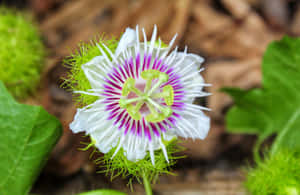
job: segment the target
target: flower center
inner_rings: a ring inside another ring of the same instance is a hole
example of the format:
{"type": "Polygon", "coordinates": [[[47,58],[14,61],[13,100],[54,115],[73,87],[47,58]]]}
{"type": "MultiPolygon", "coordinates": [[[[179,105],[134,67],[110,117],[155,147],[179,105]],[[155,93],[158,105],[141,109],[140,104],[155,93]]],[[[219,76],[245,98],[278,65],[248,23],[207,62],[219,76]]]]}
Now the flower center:
{"type": "Polygon", "coordinates": [[[163,87],[160,86],[169,80],[169,76],[165,73],[157,70],[153,70],[149,69],[151,70],[146,70],[141,73],[141,77],[146,81],[143,91],[136,87],[136,80],[130,77],[126,80],[123,86],[122,91],[122,96],[124,97],[119,100],[120,107],[126,109],[129,115],[135,120],[140,120],[144,113],[146,121],[151,122],[159,122],[171,116],[173,111],[172,111],[171,107],[174,101],[174,91],[172,85],[166,85],[163,87]],[[146,105],[149,111],[147,114],[143,112],[143,105],[146,105]],[[132,92],[134,94],[134,98],[128,98],[132,92]]]}

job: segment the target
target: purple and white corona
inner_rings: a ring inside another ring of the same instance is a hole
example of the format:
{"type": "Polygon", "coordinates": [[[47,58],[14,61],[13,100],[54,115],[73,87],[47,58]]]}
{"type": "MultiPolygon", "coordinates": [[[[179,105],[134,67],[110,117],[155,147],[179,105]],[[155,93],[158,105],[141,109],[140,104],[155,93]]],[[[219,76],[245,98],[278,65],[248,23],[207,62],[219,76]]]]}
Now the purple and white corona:
{"type": "Polygon", "coordinates": [[[177,47],[172,52],[171,50],[176,34],[168,46],[162,46],[161,40],[156,40],[157,29],[155,25],[151,39],[147,41],[144,29],[142,33],[144,41],[140,43],[139,28],[135,30],[127,28],[121,39],[115,52],[110,51],[104,44],[98,46],[102,56],[97,56],[82,66],[84,72],[91,85],[90,91],[76,91],[82,93],[96,96],[100,99],[83,108],[77,110],[74,120],[70,125],[72,132],[84,132],[91,137],[95,145],[101,152],[106,153],[115,147],[115,155],[122,147],[127,160],[136,161],[144,158],[146,154],[150,153],[152,164],[155,164],[154,151],[161,148],[168,162],[168,156],[164,143],[178,137],[204,139],[209,131],[210,120],[202,111],[208,108],[192,104],[195,98],[209,95],[202,90],[206,85],[200,73],[199,66],[204,60],[200,56],[193,54],[188,54],[186,49],[182,52],[177,52],[177,47]]]}

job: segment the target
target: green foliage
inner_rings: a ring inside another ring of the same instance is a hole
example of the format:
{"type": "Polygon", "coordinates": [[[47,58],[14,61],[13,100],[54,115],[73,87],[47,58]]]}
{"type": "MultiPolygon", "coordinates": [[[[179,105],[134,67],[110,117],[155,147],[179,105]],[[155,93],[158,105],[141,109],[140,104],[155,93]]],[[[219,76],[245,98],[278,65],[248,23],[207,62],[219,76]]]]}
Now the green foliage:
{"type": "Polygon", "coordinates": [[[37,29],[33,23],[24,16],[26,15],[7,9],[9,8],[0,7],[0,80],[2,80],[8,89],[16,98],[21,99],[25,98],[36,89],[40,79],[40,73],[44,62],[45,50],[37,29]]]}
{"type": "Polygon", "coordinates": [[[266,154],[263,162],[258,158],[256,158],[257,166],[249,170],[246,183],[246,188],[254,195],[300,195],[300,133],[299,129],[300,125],[300,84],[299,80],[300,76],[300,38],[294,38],[284,37],[281,41],[277,41],[270,44],[264,56],[262,65],[263,79],[262,89],[254,89],[247,91],[235,88],[225,88],[223,90],[232,96],[236,104],[228,113],[226,117],[227,127],[230,132],[237,133],[242,133],[255,134],[259,136],[258,143],[255,150],[257,156],[260,143],[272,134],[276,134],[277,136],[268,154],[266,154]]]}
{"type": "Polygon", "coordinates": [[[40,106],[32,106],[20,104],[14,101],[0,80],[0,152],[0,189],[1,195],[23,195],[28,193],[32,185],[46,161],[48,155],[62,133],[60,122],[54,117],[49,114],[40,106]]]}
{"type": "Polygon", "coordinates": [[[102,190],[98,190],[82,193],[78,195],[125,195],[127,194],[118,191],[106,189],[100,189],[102,190]]]}
{"type": "MultiPolygon", "coordinates": [[[[113,53],[117,47],[119,41],[114,38],[110,40],[105,40],[103,36],[101,36],[89,44],[85,43],[80,43],[79,50],[75,51],[75,52],[65,59],[64,64],[66,66],[70,69],[68,75],[64,80],[63,86],[67,88],[71,89],[71,91],[86,91],[92,88],[82,69],[82,65],[88,62],[97,56],[101,56],[102,55],[97,45],[101,46],[101,43],[105,44],[113,53]]],[[[79,106],[84,106],[92,103],[98,98],[90,95],[82,94],[75,94],[74,97],[75,100],[79,106]]]]}
{"type": "Polygon", "coordinates": [[[267,154],[264,162],[258,162],[257,167],[249,170],[246,183],[245,184],[246,187],[252,195],[300,195],[300,156],[294,152],[286,150],[280,150],[274,155],[267,154]]]}
{"type": "Polygon", "coordinates": [[[226,117],[227,127],[230,132],[237,133],[243,133],[256,134],[260,137],[258,143],[261,143],[264,139],[273,134],[277,134],[276,140],[272,147],[272,153],[275,153],[279,148],[284,147],[300,151],[300,84],[299,80],[300,76],[300,38],[294,38],[284,37],[282,40],[271,43],[268,47],[264,55],[262,66],[263,78],[262,89],[255,89],[247,91],[233,88],[225,88],[223,90],[232,96],[235,101],[236,105],[231,108],[226,117]]]}
{"type": "Polygon", "coordinates": [[[119,176],[124,177],[122,178],[130,177],[129,184],[131,184],[133,178],[137,179],[137,181],[141,183],[143,177],[146,177],[148,181],[152,181],[155,182],[160,174],[171,174],[171,166],[175,164],[177,159],[184,158],[184,156],[175,156],[174,154],[183,150],[183,147],[178,145],[178,139],[166,143],[166,147],[169,160],[169,164],[166,160],[163,154],[162,150],[157,150],[154,152],[155,158],[155,165],[152,164],[149,151],[145,158],[135,162],[128,160],[124,153],[122,149],[112,158],[113,153],[114,154],[115,149],[111,150],[110,152],[105,154],[101,157],[95,161],[103,170],[99,171],[100,173],[104,173],[111,176],[111,180],[119,176]]]}

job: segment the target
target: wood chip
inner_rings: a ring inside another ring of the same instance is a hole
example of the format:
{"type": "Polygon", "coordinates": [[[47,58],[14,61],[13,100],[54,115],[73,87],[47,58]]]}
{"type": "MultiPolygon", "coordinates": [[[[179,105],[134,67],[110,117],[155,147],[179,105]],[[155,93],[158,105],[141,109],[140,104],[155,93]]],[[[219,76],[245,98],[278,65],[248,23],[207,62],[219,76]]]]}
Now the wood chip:
{"type": "Polygon", "coordinates": [[[262,9],[263,13],[266,18],[268,23],[272,25],[274,27],[283,30],[281,29],[285,29],[289,24],[289,16],[288,1],[284,0],[262,0],[262,9]]]}
{"type": "Polygon", "coordinates": [[[167,43],[172,39],[175,34],[179,35],[177,36],[175,44],[178,44],[183,36],[184,32],[186,31],[188,20],[190,16],[191,10],[192,1],[190,0],[173,0],[172,4],[173,8],[173,14],[169,19],[169,21],[163,32],[161,34],[162,40],[167,43]]]}
{"type": "Polygon", "coordinates": [[[235,18],[240,20],[246,17],[249,13],[251,8],[249,4],[244,0],[221,0],[223,4],[230,12],[235,18]]]}
{"type": "Polygon", "coordinates": [[[249,58],[262,55],[267,45],[273,40],[280,37],[281,33],[275,33],[269,30],[261,17],[256,12],[250,12],[242,21],[236,22],[229,16],[218,12],[207,4],[201,3],[193,5],[193,17],[196,19],[188,27],[187,33],[185,37],[185,44],[189,45],[192,51],[200,51],[205,55],[212,57],[249,58]]]}

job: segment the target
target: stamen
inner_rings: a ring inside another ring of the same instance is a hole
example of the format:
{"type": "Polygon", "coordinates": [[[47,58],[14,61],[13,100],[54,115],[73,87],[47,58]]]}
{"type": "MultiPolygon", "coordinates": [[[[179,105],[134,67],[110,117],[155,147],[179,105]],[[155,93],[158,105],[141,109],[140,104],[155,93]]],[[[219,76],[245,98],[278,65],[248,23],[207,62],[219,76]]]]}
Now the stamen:
{"type": "Polygon", "coordinates": [[[160,111],[163,110],[163,107],[154,101],[150,98],[148,98],[147,101],[160,111]]]}
{"type": "Polygon", "coordinates": [[[173,112],[171,108],[169,107],[164,107],[160,105],[151,99],[150,98],[146,100],[149,102],[147,105],[151,112],[146,118],[147,121],[150,122],[159,122],[171,116],[173,112]],[[159,114],[155,109],[155,108],[159,110],[160,112],[159,114]]]}
{"type": "Polygon", "coordinates": [[[148,90],[146,91],[149,96],[160,86],[164,83],[168,81],[169,80],[169,76],[166,73],[158,71],[159,70],[146,70],[141,73],[142,78],[148,81],[149,80],[153,81],[154,79],[158,79],[157,83],[148,91],[148,90]]]}
{"type": "Polygon", "coordinates": [[[139,102],[136,106],[134,106],[131,104],[128,105],[126,109],[130,116],[135,120],[139,120],[141,119],[141,115],[139,111],[141,107],[143,104],[143,102],[139,102]]]}
{"type": "Polygon", "coordinates": [[[154,98],[163,98],[166,104],[169,106],[173,105],[174,101],[174,90],[172,86],[171,85],[167,85],[163,87],[163,91],[162,93],[158,93],[153,95],[154,98]]]}
{"type": "Polygon", "coordinates": [[[131,92],[133,92],[140,96],[141,96],[144,94],[138,90],[135,86],[135,81],[134,79],[130,77],[131,78],[128,78],[125,82],[123,86],[122,92],[122,96],[126,96],[131,92]]]}
{"type": "Polygon", "coordinates": [[[143,93],[135,87],[135,79],[131,78],[131,77],[126,80],[123,86],[122,91],[122,95],[125,98],[120,99],[119,102],[120,107],[126,109],[129,115],[135,120],[140,120],[142,116],[140,110],[145,103],[150,111],[150,113],[145,117],[146,121],[155,123],[160,122],[167,118],[171,116],[173,112],[170,106],[173,105],[174,99],[174,90],[171,85],[167,85],[163,87],[163,91],[159,93],[155,92],[161,85],[169,80],[168,74],[161,72],[157,70],[149,69],[151,70],[146,70],[141,73],[141,77],[146,80],[146,84],[143,93]],[[163,106],[152,99],[153,98],[163,98],[167,106],[163,106]],[[135,93],[136,98],[126,99],[131,92],[135,93]],[[154,79],[156,82],[152,87],[152,85],[154,79]],[[136,104],[131,104],[136,102],[136,104]]]}
{"type": "Polygon", "coordinates": [[[160,122],[164,120],[164,119],[169,117],[171,116],[173,111],[172,110],[170,107],[160,107],[160,109],[161,113],[158,113],[153,106],[149,103],[147,103],[147,105],[151,112],[150,114],[145,117],[146,121],[156,123],[156,122],[160,122]]]}
{"type": "Polygon", "coordinates": [[[143,100],[146,98],[142,97],[136,97],[138,98],[124,99],[120,99],[119,102],[121,108],[126,108],[127,105],[137,101],[143,100]]]}

